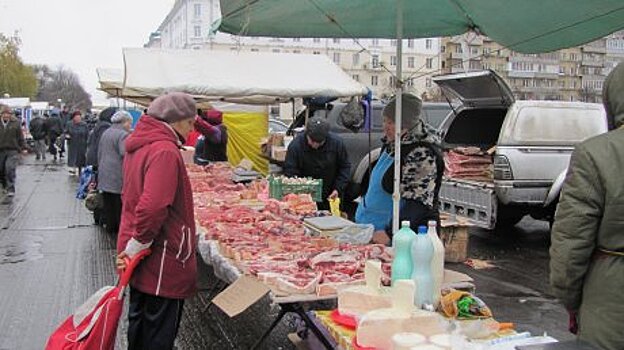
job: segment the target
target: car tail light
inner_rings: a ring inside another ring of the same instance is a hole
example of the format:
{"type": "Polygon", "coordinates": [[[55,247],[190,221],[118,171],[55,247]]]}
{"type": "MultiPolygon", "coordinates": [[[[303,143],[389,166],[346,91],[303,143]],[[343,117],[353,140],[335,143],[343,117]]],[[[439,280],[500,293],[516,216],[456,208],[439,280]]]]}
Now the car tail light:
{"type": "Polygon", "coordinates": [[[496,155],[494,158],[494,180],[514,180],[512,169],[508,159],[504,156],[500,155],[496,155]]]}

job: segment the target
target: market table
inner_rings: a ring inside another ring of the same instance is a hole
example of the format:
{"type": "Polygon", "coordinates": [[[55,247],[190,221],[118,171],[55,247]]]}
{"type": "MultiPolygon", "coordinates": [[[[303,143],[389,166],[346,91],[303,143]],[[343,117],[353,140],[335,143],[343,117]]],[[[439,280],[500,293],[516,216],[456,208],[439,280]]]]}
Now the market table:
{"type": "MultiPolygon", "coordinates": [[[[319,321],[310,317],[306,311],[307,307],[314,303],[333,300],[337,298],[336,294],[321,296],[315,294],[295,295],[282,296],[271,292],[269,294],[272,302],[280,306],[280,310],[277,317],[252,348],[257,349],[279,323],[287,313],[293,313],[297,315],[304,321],[306,325],[317,337],[327,349],[331,349],[335,348],[331,339],[322,329],[326,327],[320,326],[319,321]]],[[[198,225],[197,230],[199,234],[199,239],[198,250],[205,263],[212,266],[216,277],[228,284],[232,284],[236,281],[243,275],[232,260],[222,255],[219,250],[218,242],[213,240],[207,240],[205,237],[205,230],[198,225]]],[[[475,288],[471,281],[459,281],[447,283],[444,286],[473,292],[475,288]]],[[[446,273],[451,276],[450,279],[453,280],[457,273],[447,270],[446,273]]],[[[321,310],[319,315],[324,315],[321,310]]]]}
{"type": "MultiPolygon", "coordinates": [[[[306,306],[313,303],[321,301],[335,300],[337,295],[318,296],[313,294],[303,295],[280,296],[270,293],[270,297],[273,303],[279,305],[280,310],[277,317],[270,326],[263,334],[254,345],[251,349],[257,349],[270,334],[287,313],[293,313],[297,315],[304,321],[306,325],[317,337],[327,349],[334,349],[330,341],[321,331],[316,323],[315,324],[306,312],[306,306]]],[[[240,270],[235,266],[232,260],[225,257],[219,252],[217,241],[207,240],[204,238],[203,229],[198,227],[197,231],[200,233],[199,238],[198,250],[204,262],[212,266],[216,277],[229,284],[234,283],[242,274],[240,270]]]]}

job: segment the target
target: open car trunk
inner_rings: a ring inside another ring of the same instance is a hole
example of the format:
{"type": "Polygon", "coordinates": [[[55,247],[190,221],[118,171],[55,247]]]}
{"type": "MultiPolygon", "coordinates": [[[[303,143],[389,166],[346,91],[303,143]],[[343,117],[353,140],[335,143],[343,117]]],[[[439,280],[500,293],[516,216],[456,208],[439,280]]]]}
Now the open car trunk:
{"type": "Polygon", "coordinates": [[[514,101],[513,95],[508,87],[501,78],[492,71],[483,71],[446,75],[434,77],[434,81],[438,84],[444,94],[450,102],[459,106],[441,125],[440,130],[446,152],[445,160],[446,164],[446,175],[450,178],[483,182],[491,182],[493,178],[493,167],[491,153],[487,152],[496,145],[508,110],[514,101]]]}

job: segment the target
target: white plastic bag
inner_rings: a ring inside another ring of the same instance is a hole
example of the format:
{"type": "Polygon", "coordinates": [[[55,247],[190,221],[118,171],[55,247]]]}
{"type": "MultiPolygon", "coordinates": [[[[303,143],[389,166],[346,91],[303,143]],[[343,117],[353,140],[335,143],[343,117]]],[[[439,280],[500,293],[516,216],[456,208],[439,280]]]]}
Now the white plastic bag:
{"type": "Polygon", "coordinates": [[[358,245],[369,244],[373,236],[374,230],[374,226],[370,224],[355,224],[346,227],[340,230],[336,233],[332,235],[332,238],[339,242],[344,243],[354,244],[358,245]]]}

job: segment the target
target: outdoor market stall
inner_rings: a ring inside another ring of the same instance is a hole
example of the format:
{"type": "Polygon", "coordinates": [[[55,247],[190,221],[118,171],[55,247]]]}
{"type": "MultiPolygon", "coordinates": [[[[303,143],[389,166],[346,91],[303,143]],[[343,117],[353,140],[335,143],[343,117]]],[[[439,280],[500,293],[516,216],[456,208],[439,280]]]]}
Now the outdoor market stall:
{"type": "MultiPolygon", "coordinates": [[[[232,316],[248,307],[268,292],[273,302],[280,305],[280,313],[273,323],[258,341],[256,347],[260,345],[287,312],[297,313],[328,350],[332,348],[330,341],[320,330],[319,326],[306,311],[306,304],[327,300],[336,300],[339,289],[365,284],[364,263],[369,260],[379,261],[383,271],[382,279],[388,283],[392,255],[390,249],[382,245],[367,244],[369,240],[334,232],[327,235],[313,235],[314,230],[305,223],[313,222],[318,213],[310,194],[298,195],[292,194],[270,198],[276,191],[271,191],[266,180],[259,180],[246,185],[232,183],[233,169],[225,164],[214,164],[204,168],[196,166],[188,166],[189,174],[193,188],[199,237],[199,251],[204,261],[213,267],[216,276],[227,283],[231,283],[230,292],[237,300],[223,301],[216,297],[214,303],[232,316]],[[249,305],[244,302],[249,297],[249,305]]],[[[471,279],[464,275],[447,271],[445,287],[473,290],[471,279]]]]}

